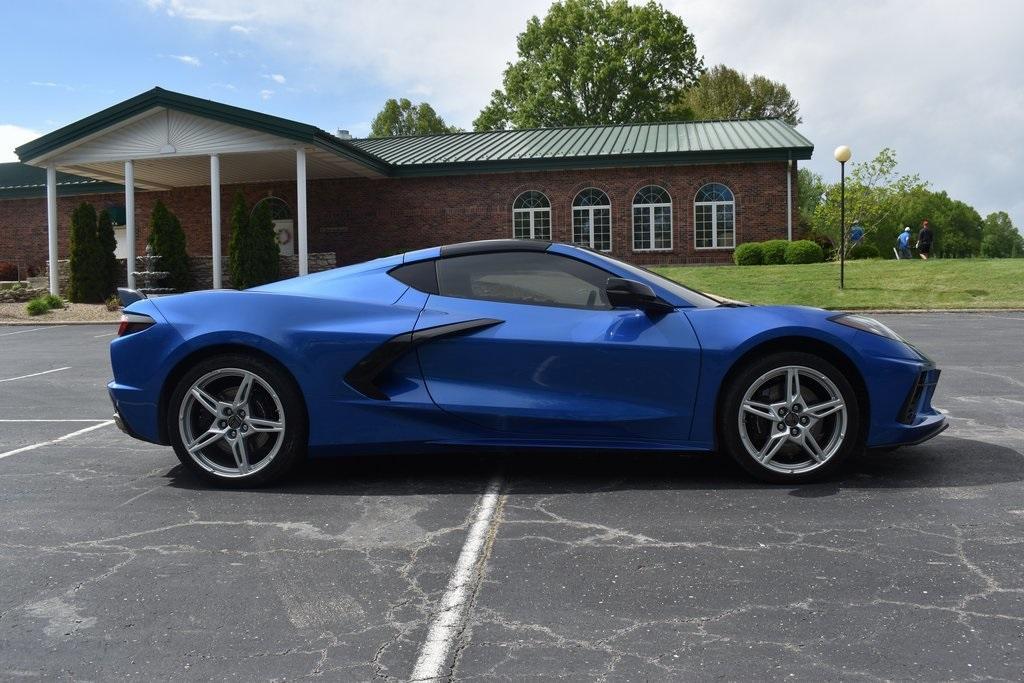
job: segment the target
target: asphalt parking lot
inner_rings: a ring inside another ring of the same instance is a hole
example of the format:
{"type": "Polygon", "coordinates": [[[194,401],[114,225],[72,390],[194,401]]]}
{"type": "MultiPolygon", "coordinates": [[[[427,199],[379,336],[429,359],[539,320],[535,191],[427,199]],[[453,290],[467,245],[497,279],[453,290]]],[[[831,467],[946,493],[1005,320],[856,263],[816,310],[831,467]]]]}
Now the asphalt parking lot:
{"type": "Polygon", "coordinates": [[[0,327],[0,678],[283,680],[317,676],[333,680],[408,679],[440,635],[439,670],[458,679],[804,679],[1020,680],[1024,660],[1024,313],[879,315],[933,356],[944,370],[934,404],[949,412],[952,427],[922,446],[861,457],[839,481],[797,488],[756,485],[718,459],[706,456],[470,454],[422,457],[356,457],[308,464],[287,486],[253,491],[214,491],[188,476],[170,450],[130,440],[109,423],[107,346],[112,326],[0,327]],[[460,606],[445,602],[455,588],[460,606]]]}

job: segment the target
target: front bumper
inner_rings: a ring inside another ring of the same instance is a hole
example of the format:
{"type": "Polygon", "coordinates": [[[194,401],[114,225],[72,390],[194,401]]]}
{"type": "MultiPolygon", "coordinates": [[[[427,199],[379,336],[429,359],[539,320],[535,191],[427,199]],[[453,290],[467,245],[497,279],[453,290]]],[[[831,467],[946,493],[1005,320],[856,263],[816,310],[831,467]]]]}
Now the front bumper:
{"type": "MultiPolygon", "coordinates": [[[[896,393],[894,386],[889,389],[894,392],[876,403],[873,410],[873,421],[868,447],[879,448],[919,444],[938,435],[948,427],[946,417],[932,406],[931,402],[941,373],[930,361],[916,364],[899,363],[905,376],[897,385],[903,388],[896,393]],[[899,401],[898,408],[894,410],[894,399],[899,401]]],[[[889,367],[890,372],[894,372],[894,367],[889,367]]]]}

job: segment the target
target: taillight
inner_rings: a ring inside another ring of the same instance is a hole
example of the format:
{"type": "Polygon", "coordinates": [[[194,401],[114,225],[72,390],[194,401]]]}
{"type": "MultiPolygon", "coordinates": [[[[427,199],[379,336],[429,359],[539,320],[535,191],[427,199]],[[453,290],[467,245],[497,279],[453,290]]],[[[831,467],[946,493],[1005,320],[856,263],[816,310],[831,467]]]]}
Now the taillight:
{"type": "Polygon", "coordinates": [[[121,337],[147,329],[155,323],[154,319],[145,315],[133,313],[123,313],[116,336],[121,337]]]}

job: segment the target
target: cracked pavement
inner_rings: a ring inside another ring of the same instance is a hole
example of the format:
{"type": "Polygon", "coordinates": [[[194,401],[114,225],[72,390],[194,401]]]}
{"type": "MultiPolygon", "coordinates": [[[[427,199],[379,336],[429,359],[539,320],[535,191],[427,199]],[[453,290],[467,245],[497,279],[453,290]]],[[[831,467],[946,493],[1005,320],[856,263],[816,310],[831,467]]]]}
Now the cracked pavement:
{"type": "MultiPolygon", "coordinates": [[[[802,487],[765,486],[750,481],[721,459],[699,455],[548,453],[359,457],[311,463],[284,486],[251,492],[207,489],[182,470],[170,450],[137,442],[108,427],[0,460],[0,576],[0,678],[275,680],[314,677],[349,680],[408,678],[468,532],[474,508],[495,471],[505,473],[502,499],[450,667],[460,680],[564,677],[583,680],[748,679],[1019,680],[1024,672],[1024,399],[1024,313],[878,316],[934,357],[944,371],[934,404],[950,413],[951,429],[929,443],[887,454],[865,454],[837,481],[802,487]]],[[[72,369],[0,385],[0,419],[107,419],[107,328],[82,325],[0,337],[0,379],[70,365],[72,369]]],[[[0,453],[53,439],[91,424],[0,422],[0,453]]]]}

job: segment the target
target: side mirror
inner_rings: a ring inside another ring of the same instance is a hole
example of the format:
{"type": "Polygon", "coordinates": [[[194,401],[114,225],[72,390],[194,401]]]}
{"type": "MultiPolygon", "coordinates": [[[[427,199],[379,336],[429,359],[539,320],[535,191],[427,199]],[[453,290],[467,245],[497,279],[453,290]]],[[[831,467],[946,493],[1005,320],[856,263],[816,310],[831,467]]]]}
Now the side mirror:
{"type": "Polygon", "coordinates": [[[614,307],[625,307],[639,309],[651,314],[663,314],[675,310],[673,306],[658,297],[649,285],[641,282],[615,277],[610,277],[607,282],[605,291],[610,304],[614,307]]]}

